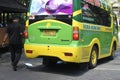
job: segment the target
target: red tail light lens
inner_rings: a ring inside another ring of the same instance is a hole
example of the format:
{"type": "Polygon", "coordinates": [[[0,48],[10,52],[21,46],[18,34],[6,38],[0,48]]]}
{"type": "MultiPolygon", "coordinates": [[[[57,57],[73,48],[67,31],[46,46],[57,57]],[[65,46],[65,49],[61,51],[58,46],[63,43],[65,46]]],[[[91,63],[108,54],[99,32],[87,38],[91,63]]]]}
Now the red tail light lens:
{"type": "Polygon", "coordinates": [[[28,38],[28,32],[25,31],[24,33],[24,37],[27,38],[28,38]]]}
{"type": "Polygon", "coordinates": [[[79,36],[78,33],[74,33],[73,36],[73,40],[79,40],[79,36]]]}
{"type": "Polygon", "coordinates": [[[26,26],[24,33],[24,37],[27,38],[28,38],[28,31],[26,26]]]}
{"type": "Polygon", "coordinates": [[[79,27],[73,27],[73,40],[79,40],[79,27]]]}

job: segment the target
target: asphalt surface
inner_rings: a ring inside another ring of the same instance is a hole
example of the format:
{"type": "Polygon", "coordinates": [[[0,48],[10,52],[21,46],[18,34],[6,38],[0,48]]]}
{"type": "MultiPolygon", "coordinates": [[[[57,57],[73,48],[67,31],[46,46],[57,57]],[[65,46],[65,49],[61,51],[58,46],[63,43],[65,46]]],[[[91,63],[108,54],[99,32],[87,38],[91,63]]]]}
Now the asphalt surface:
{"type": "Polygon", "coordinates": [[[58,64],[53,67],[46,67],[42,65],[42,60],[41,58],[35,59],[27,59],[24,54],[23,54],[21,59],[18,65],[18,71],[13,71],[10,62],[10,54],[11,53],[7,52],[1,56],[0,61],[0,80],[120,80],[120,47],[119,49],[115,54],[115,59],[113,60],[104,59],[100,60],[97,67],[93,69],[89,69],[91,70],[82,67],[82,68],[79,67],[74,64],[67,64],[59,62],[58,64]],[[33,64],[29,66],[29,67],[24,64],[28,63],[33,64]]]}

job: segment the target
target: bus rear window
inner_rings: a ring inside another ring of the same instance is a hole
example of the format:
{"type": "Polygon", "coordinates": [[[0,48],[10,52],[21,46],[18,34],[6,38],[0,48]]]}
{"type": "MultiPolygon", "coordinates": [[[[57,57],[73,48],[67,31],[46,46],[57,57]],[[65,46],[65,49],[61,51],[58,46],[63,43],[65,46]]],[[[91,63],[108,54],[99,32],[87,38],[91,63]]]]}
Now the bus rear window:
{"type": "Polygon", "coordinates": [[[30,15],[72,15],[72,0],[59,0],[61,1],[57,0],[32,0],[30,8],[30,15]]]}

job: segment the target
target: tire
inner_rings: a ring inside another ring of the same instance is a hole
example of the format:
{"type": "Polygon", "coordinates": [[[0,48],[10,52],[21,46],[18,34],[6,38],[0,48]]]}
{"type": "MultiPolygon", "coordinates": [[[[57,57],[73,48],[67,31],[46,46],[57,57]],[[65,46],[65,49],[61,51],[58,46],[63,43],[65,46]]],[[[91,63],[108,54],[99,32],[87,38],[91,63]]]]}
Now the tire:
{"type": "Polygon", "coordinates": [[[91,53],[90,57],[89,66],[88,64],[89,69],[92,69],[96,67],[97,65],[98,55],[98,51],[96,47],[93,47],[91,53]]]}
{"type": "Polygon", "coordinates": [[[55,58],[48,57],[44,57],[43,60],[43,65],[48,66],[52,66],[56,64],[57,63],[57,59],[55,58]]]}
{"type": "Polygon", "coordinates": [[[113,45],[110,57],[108,58],[111,60],[113,60],[115,56],[115,46],[113,45]]]}

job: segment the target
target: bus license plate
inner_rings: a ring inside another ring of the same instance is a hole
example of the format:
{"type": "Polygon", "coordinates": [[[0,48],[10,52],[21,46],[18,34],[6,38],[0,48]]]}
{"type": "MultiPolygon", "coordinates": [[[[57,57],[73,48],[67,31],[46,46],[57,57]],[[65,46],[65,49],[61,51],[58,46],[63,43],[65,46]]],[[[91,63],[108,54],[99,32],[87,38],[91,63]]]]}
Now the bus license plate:
{"type": "Polygon", "coordinates": [[[43,30],[43,35],[46,36],[56,36],[56,31],[54,30],[43,30]]]}

